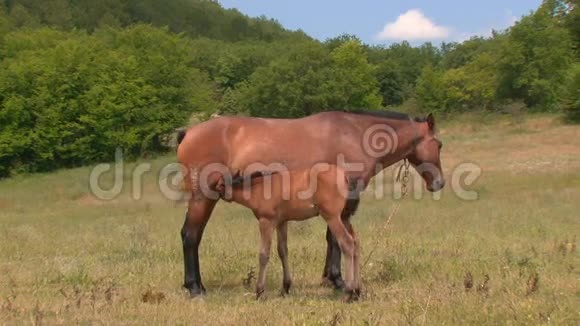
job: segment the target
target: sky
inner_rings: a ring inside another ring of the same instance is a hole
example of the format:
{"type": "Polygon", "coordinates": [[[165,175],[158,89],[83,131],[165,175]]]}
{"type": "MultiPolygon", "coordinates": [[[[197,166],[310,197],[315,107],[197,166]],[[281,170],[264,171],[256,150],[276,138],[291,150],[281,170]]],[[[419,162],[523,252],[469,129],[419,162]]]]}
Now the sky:
{"type": "Polygon", "coordinates": [[[311,36],[323,40],[346,33],[355,35],[366,43],[373,44],[390,44],[404,39],[416,44],[428,41],[435,43],[464,40],[476,35],[488,37],[493,29],[500,30],[509,27],[522,16],[539,7],[541,0],[487,0],[483,1],[455,0],[342,0],[218,0],[225,8],[236,8],[243,13],[253,17],[263,15],[277,20],[285,27],[293,30],[301,29],[311,36]]]}

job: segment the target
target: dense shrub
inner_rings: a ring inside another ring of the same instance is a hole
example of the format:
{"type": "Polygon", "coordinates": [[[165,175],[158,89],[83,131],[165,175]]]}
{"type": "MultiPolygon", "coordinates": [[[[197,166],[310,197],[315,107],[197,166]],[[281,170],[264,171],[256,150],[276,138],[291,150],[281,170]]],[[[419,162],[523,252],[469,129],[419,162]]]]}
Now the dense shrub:
{"type": "Polygon", "coordinates": [[[330,109],[375,108],[380,108],[381,102],[378,85],[374,76],[374,67],[368,63],[365,53],[359,41],[349,41],[331,51],[317,43],[311,42],[302,44],[286,55],[257,70],[239,91],[237,97],[240,108],[245,109],[251,114],[257,116],[282,117],[298,117],[330,109]]]}
{"type": "Polygon", "coordinates": [[[567,119],[573,122],[580,123],[580,63],[576,63],[571,69],[567,88],[567,92],[566,96],[564,100],[564,107],[566,114],[567,119]]]}
{"type": "Polygon", "coordinates": [[[106,29],[92,35],[78,32],[68,33],[45,29],[32,32],[16,32],[6,37],[2,54],[5,58],[0,65],[0,155],[1,175],[5,176],[12,172],[45,171],[60,167],[68,167],[112,158],[116,148],[120,146],[130,158],[143,153],[163,150],[161,137],[186,121],[192,111],[210,110],[214,105],[211,85],[203,73],[192,67],[189,42],[183,38],[149,26],[136,26],[126,30],[106,29]]]}

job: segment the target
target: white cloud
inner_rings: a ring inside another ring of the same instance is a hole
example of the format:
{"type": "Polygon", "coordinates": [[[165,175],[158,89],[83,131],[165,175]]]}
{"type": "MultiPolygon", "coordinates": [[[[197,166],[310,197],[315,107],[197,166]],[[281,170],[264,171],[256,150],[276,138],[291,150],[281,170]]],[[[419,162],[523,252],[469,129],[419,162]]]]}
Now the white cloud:
{"type": "Polygon", "coordinates": [[[428,18],[418,9],[412,9],[402,14],[393,22],[386,25],[380,33],[376,36],[378,40],[422,40],[445,39],[449,37],[451,33],[449,28],[437,25],[428,18]]]}

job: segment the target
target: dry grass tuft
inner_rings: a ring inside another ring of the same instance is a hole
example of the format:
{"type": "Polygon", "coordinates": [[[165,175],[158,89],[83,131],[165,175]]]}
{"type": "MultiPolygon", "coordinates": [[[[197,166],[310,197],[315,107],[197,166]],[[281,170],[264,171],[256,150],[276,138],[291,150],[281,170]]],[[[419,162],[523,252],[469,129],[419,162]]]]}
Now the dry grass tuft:
{"type": "Polygon", "coordinates": [[[527,282],[526,295],[529,295],[538,291],[539,287],[539,274],[536,272],[534,272],[534,273],[530,275],[527,282]]]}
{"type": "Polygon", "coordinates": [[[242,283],[246,289],[250,289],[256,277],[256,275],[254,267],[252,267],[247,273],[245,277],[242,279],[242,283]]]}
{"type": "Polygon", "coordinates": [[[470,291],[473,287],[474,283],[472,274],[471,272],[467,272],[465,275],[463,283],[466,292],[470,291]]]}
{"type": "Polygon", "coordinates": [[[486,274],[485,273],[483,282],[477,286],[477,290],[478,292],[486,297],[489,295],[489,284],[490,278],[488,274],[486,274]]]}
{"type": "Polygon", "coordinates": [[[147,303],[155,304],[159,304],[165,300],[166,299],[166,295],[162,292],[154,291],[150,288],[144,293],[143,293],[141,298],[142,302],[147,303]]]}

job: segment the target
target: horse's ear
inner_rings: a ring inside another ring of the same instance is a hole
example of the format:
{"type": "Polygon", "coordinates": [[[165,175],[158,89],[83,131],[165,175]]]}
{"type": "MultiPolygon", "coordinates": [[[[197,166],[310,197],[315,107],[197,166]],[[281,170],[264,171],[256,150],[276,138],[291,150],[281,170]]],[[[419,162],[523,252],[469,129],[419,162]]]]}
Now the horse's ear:
{"type": "Polygon", "coordinates": [[[426,121],[428,124],[430,130],[434,130],[435,128],[435,121],[434,117],[432,113],[429,113],[427,117],[426,116],[426,121]]]}

